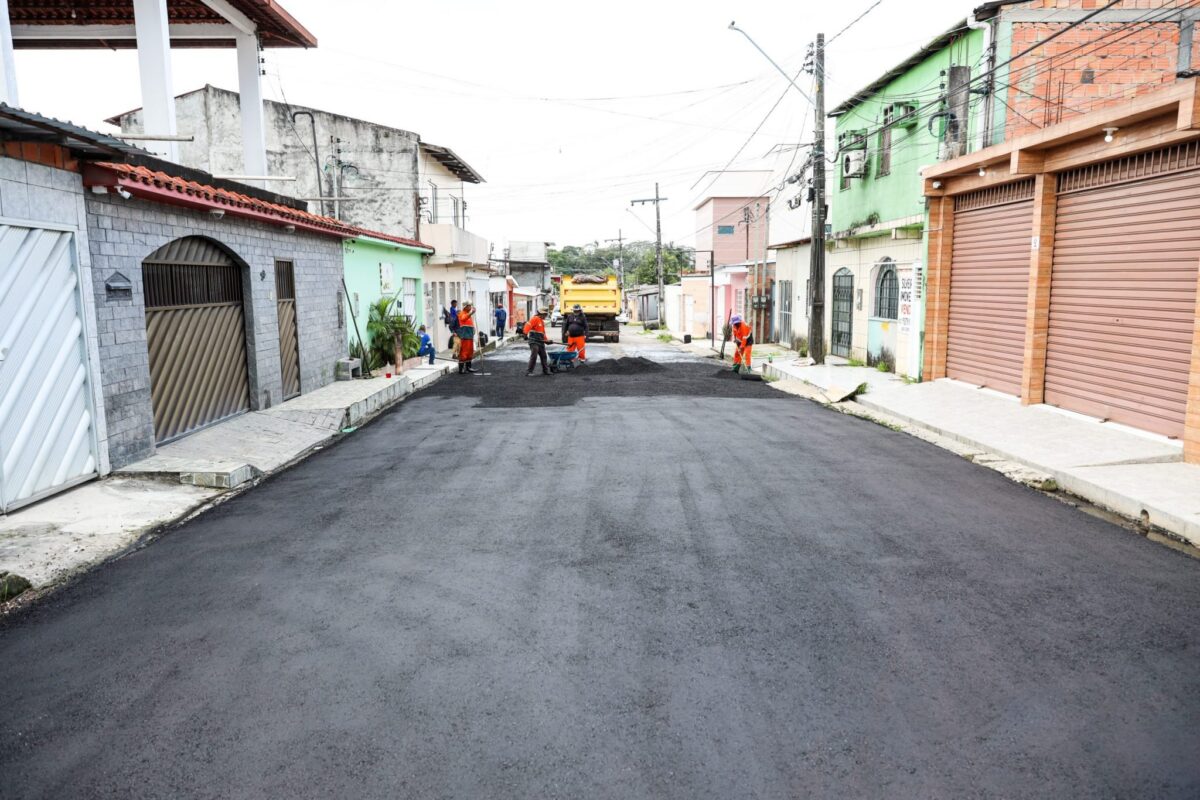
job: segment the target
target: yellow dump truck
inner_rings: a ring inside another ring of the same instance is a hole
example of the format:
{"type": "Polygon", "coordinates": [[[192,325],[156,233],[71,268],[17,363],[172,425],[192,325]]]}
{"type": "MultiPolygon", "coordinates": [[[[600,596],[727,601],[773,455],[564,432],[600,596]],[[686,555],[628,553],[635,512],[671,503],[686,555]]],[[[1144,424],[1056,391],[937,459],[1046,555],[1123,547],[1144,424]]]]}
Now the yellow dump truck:
{"type": "MultiPolygon", "coordinates": [[[[580,305],[588,320],[589,338],[603,336],[604,342],[619,342],[619,323],[617,318],[621,311],[621,297],[619,285],[615,276],[576,275],[563,277],[560,288],[560,307],[564,315],[568,315],[576,304],[580,305]]],[[[564,323],[563,336],[565,342],[566,328],[564,323]]]]}

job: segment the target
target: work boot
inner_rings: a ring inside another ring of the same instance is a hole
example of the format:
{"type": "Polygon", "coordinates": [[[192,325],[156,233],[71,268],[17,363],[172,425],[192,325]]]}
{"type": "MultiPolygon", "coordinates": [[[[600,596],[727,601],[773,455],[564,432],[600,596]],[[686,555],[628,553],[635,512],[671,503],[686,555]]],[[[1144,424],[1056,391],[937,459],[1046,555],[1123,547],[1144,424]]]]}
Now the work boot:
{"type": "Polygon", "coordinates": [[[531,370],[525,373],[525,377],[532,377],[535,373],[531,370]]]}
{"type": "Polygon", "coordinates": [[[741,368],[741,364],[736,362],[732,368],[732,372],[737,373],[739,373],[741,368]]]}

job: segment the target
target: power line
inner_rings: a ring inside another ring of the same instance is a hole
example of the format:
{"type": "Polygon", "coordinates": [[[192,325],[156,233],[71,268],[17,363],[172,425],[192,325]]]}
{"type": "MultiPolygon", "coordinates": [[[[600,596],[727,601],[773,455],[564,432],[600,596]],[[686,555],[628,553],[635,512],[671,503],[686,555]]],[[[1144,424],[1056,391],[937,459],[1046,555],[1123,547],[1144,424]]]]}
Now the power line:
{"type": "MultiPolygon", "coordinates": [[[[977,76],[968,80],[963,86],[964,90],[969,90],[971,85],[985,78],[993,76],[999,69],[1009,65],[1033,51],[1104,12],[1119,4],[1123,0],[1110,0],[1105,5],[1094,10],[1076,20],[1066,23],[1062,29],[1056,31],[1046,38],[1034,44],[977,76]]],[[[920,106],[911,113],[919,118],[921,112],[943,102],[943,97],[920,106]]],[[[867,137],[881,132],[882,126],[864,133],[867,137]]]]}
{"type": "Polygon", "coordinates": [[[876,1],[857,17],[830,38],[826,43],[827,47],[858,22],[865,17],[873,10],[881,4],[882,0],[874,0],[876,1]]]}
{"type": "MultiPolygon", "coordinates": [[[[1160,24],[1164,19],[1185,8],[1193,7],[1198,4],[1194,2],[1186,6],[1153,9],[1136,19],[1123,24],[1094,38],[1073,47],[1063,53],[1048,57],[1027,72],[1027,78],[1033,78],[1053,68],[1052,62],[1066,57],[1083,58],[1110,47],[1147,30],[1149,26],[1160,24]]],[[[927,142],[927,147],[914,147],[912,156],[902,161],[892,161],[892,170],[928,161],[935,150],[937,142],[927,142]]],[[[1017,112],[997,91],[994,95],[999,102],[1036,127],[1042,127],[1017,112]]],[[[1140,54],[1134,54],[1110,69],[1115,70],[1123,63],[1138,58],[1140,54]]],[[[1108,102],[1113,98],[1097,98],[1094,106],[1108,102]]],[[[1070,108],[1078,113],[1086,113],[1090,108],[1070,108]]],[[[998,85],[1025,91],[1001,81],[998,85]]],[[[869,153],[878,154],[879,149],[868,149],[869,153]]],[[[918,116],[918,120],[929,118],[918,116]]]]}

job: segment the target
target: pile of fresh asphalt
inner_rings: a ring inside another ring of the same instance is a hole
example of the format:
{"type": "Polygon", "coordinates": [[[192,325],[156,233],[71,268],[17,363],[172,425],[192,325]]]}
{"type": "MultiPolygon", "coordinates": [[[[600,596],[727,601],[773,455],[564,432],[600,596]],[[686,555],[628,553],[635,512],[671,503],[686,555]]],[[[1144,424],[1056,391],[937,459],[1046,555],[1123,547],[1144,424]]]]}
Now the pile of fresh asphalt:
{"type": "Polygon", "coordinates": [[[658,363],[640,356],[597,360],[575,368],[545,376],[537,367],[533,376],[525,376],[525,362],[510,360],[486,360],[477,366],[479,375],[448,375],[428,390],[430,395],[445,397],[477,397],[477,407],[501,408],[571,406],[588,397],[630,397],[663,396],[771,399],[782,400],[789,396],[771,389],[767,384],[736,380],[714,380],[713,363],[709,361],[658,363]]]}

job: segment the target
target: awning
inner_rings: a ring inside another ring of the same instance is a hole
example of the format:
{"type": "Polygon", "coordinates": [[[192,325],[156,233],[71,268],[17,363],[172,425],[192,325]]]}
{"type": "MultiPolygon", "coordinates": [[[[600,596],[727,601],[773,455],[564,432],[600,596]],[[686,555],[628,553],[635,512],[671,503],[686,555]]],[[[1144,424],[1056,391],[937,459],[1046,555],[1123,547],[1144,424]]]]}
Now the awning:
{"type": "Polygon", "coordinates": [[[515,295],[527,297],[536,297],[544,293],[543,291],[535,287],[521,287],[519,286],[512,289],[512,293],[515,295]]]}

